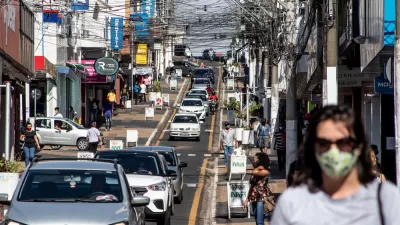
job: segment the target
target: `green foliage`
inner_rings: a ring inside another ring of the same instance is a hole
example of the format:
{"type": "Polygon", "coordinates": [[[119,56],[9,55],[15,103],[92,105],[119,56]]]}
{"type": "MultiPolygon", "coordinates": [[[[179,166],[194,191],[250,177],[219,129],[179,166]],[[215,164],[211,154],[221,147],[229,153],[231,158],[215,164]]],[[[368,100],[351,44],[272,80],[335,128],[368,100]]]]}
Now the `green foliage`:
{"type": "Polygon", "coordinates": [[[15,160],[7,160],[3,158],[0,161],[0,172],[13,173],[18,173],[22,172],[24,168],[24,165],[21,161],[20,163],[21,158],[21,154],[20,154],[15,157],[15,160]]]}
{"type": "Polygon", "coordinates": [[[162,87],[160,82],[158,81],[154,81],[152,87],[152,91],[155,92],[162,92],[162,87]]]}
{"type": "Polygon", "coordinates": [[[240,102],[235,99],[236,98],[232,98],[228,101],[230,102],[225,101],[224,104],[227,108],[229,110],[234,110],[236,112],[240,111],[239,110],[240,102]]]}
{"type": "Polygon", "coordinates": [[[250,106],[249,111],[249,113],[252,113],[260,109],[261,108],[261,104],[258,104],[250,106]]]}

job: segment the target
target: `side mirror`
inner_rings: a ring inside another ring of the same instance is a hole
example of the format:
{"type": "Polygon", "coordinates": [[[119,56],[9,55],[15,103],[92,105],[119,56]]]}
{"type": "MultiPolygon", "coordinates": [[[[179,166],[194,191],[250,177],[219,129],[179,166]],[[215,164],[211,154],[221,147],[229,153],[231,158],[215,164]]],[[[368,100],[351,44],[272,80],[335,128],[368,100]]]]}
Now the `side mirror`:
{"type": "Polygon", "coordinates": [[[177,173],[176,172],[172,170],[168,170],[167,172],[167,176],[170,177],[174,178],[177,177],[177,173]]]}
{"type": "Polygon", "coordinates": [[[0,193],[0,204],[3,205],[10,205],[11,203],[12,202],[8,200],[8,196],[9,198],[8,194],[4,193],[0,193]]]}
{"type": "Polygon", "coordinates": [[[201,120],[201,121],[198,122],[201,124],[203,124],[205,122],[201,120]]]}
{"type": "Polygon", "coordinates": [[[179,163],[178,167],[183,168],[187,167],[187,163],[185,162],[180,162],[180,165],[179,163]]]}
{"type": "Polygon", "coordinates": [[[150,198],[145,196],[135,196],[132,201],[132,206],[135,207],[140,207],[147,206],[150,202],[150,198]]]}

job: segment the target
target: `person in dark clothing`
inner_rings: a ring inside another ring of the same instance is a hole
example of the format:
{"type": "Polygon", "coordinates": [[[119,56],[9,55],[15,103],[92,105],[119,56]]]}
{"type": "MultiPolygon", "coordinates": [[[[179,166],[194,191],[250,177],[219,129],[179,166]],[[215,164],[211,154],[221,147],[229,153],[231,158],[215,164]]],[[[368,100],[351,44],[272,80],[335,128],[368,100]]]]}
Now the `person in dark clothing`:
{"type": "Polygon", "coordinates": [[[374,152],[376,159],[376,164],[379,169],[382,169],[381,164],[379,162],[379,157],[378,159],[379,151],[378,146],[376,145],[372,145],[370,146],[372,151],[374,152]]]}
{"type": "Polygon", "coordinates": [[[32,130],[32,124],[28,122],[26,125],[25,130],[24,128],[21,132],[20,140],[23,141],[23,149],[25,157],[25,165],[28,166],[29,162],[33,159],[36,151],[36,148],[34,147],[37,147],[37,149],[40,149],[40,145],[36,134],[36,131],[32,130]]]}
{"type": "Polygon", "coordinates": [[[140,91],[140,87],[138,82],[136,82],[134,86],[134,91],[135,105],[139,104],[138,103],[139,95],[140,91]]]}
{"type": "Polygon", "coordinates": [[[280,123],[279,128],[275,133],[274,135],[275,139],[274,149],[277,151],[278,159],[279,170],[282,171],[285,169],[286,161],[286,156],[285,137],[285,131],[282,124],[281,125],[280,123]]]}
{"type": "Polygon", "coordinates": [[[103,105],[103,114],[105,117],[106,123],[105,127],[106,125],[106,130],[110,131],[111,130],[112,122],[113,109],[113,105],[108,101],[103,105]]]}

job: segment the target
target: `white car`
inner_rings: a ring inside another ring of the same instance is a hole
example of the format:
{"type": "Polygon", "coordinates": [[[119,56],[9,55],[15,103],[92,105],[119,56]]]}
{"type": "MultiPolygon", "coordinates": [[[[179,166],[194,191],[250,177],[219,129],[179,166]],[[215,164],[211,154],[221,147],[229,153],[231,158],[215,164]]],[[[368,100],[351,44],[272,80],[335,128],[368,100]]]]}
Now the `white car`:
{"type": "Polygon", "coordinates": [[[171,123],[170,126],[170,138],[168,139],[172,140],[176,138],[194,138],[198,141],[200,141],[200,132],[201,128],[199,124],[203,122],[201,120],[200,122],[195,114],[185,113],[179,113],[174,116],[174,117],[172,121],[168,121],[171,123]]]}
{"type": "Polygon", "coordinates": [[[206,95],[207,99],[209,99],[209,95],[207,91],[208,90],[202,89],[191,89],[188,93],[187,95],[198,94],[202,94],[206,95]]]}
{"type": "Polygon", "coordinates": [[[186,98],[184,98],[181,104],[178,104],[179,108],[179,113],[189,113],[196,114],[199,120],[205,121],[206,115],[206,107],[201,99],[186,98]]]}
{"type": "Polygon", "coordinates": [[[146,220],[151,221],[155,220],[158,225],[171,225],[171,217],[174,213],[174,190],[173,181],[177,176],[176,172],[168,169],[167,163],[165,159],[162,155],[155,152],[139,150],[133,150],[111,150],[99,151],[96,155],[97,158],[108,159],[117,159],[119,164],[123,167],[130,186],[138,195],[142,195],[150,198],[150,203],[145,207],[144,211],[146,216],[146,220]]]}

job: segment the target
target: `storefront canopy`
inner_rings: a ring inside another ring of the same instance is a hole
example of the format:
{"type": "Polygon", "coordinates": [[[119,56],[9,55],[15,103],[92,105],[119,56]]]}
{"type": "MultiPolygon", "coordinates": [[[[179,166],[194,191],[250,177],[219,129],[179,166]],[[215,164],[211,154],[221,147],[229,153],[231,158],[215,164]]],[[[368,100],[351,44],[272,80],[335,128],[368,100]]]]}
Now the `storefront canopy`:
{"type": "Polygon", "coordinates": [[[84,66],[80,64],[66,63],[66,66],[56,66],[56,69],[57,73],[62,74],[69,74],[71,69],[76,76],[77,76],[81,78],[86,78],[87,74],[87,70],[86,70],[85,66],[84,66]]]}
{"type": "Polygon", "coordinates": [[[152,67],[139,67],[135,68],[135,69],[133,74],[136,75],[142,75],[140,76],[146,75],[150,75],[154,72],[153,71],[152,67]]]}

